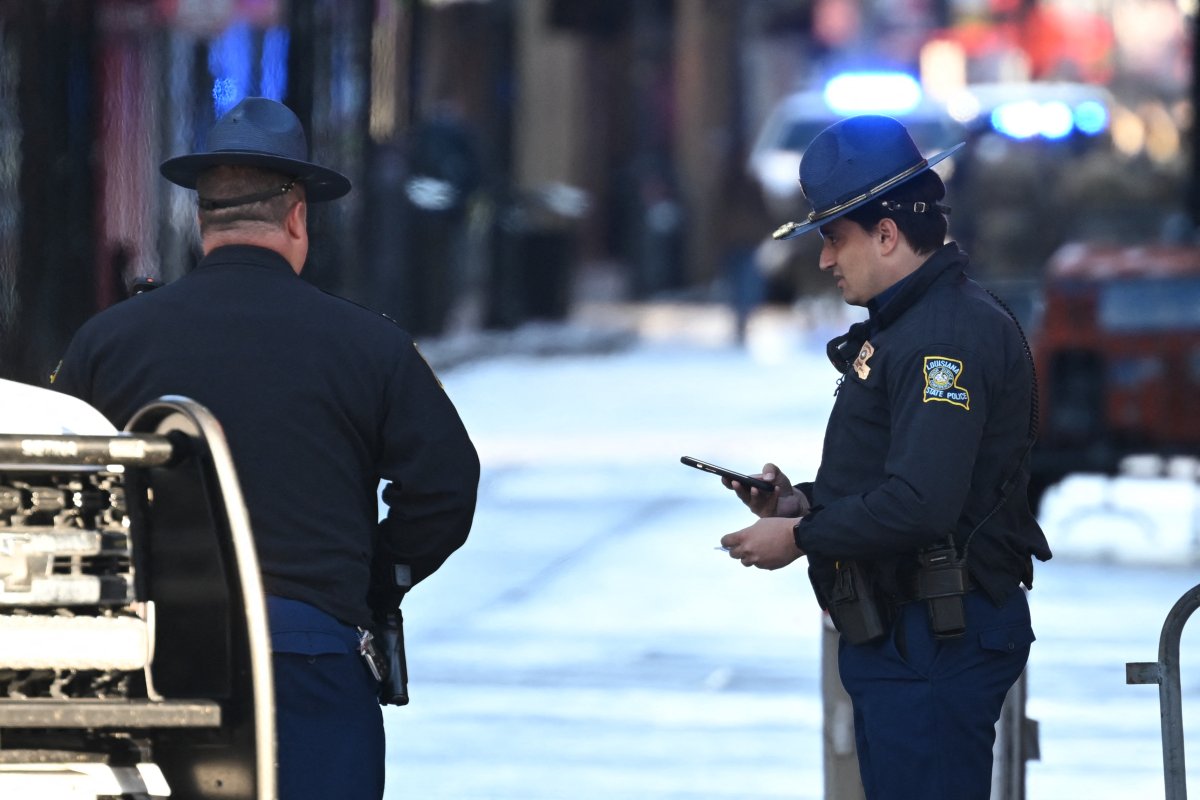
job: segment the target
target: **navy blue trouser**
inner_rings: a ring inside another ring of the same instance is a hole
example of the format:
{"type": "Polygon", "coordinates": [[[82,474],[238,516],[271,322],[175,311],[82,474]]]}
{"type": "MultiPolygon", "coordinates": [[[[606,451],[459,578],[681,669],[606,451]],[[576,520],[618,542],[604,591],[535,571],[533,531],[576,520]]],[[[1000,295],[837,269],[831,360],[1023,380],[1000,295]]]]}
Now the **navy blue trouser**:
{"type": "Polygon", "coordinates": [[[967,631],[960,639],[938,640],[932,636],[926,603],[916,602],[899,607],[890,636],[864,645],[848,645],[843,639],[839,651],[839,672],[853,703],[859,763],[866,796],[870,800],[989,800],[995,727],[1007,692],[1024,670],[1033,636],[1025,591],[1016,588],[998,610],[981,591],[971,591],[964,597],[967,631]]]}
{"type": "Polygon", "coordinates": [[[276,723],[279,799],[286,800],[377,800],[383,795],[385,750],[384,731],[375,682],[359,654],[338,653],[315,655],[277,653],[273,655],[276,702],[276,723]]]}

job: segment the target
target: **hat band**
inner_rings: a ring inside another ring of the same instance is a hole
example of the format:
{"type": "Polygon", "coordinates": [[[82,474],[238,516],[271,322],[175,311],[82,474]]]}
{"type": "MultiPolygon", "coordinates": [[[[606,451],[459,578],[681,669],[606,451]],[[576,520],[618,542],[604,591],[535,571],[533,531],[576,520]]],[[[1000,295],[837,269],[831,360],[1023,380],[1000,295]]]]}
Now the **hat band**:
{"type": "Polygon", "coordinates": [[[812,223],[839,213],[876,195],[907,179],[927,167],[928,161],[924,159],[909,169],[895,176],[867,191],[849,200],[823,211],[810,213],[807,218],[807,223],[812,223]]]}
{"type": "Polygon", "coordinates": [[[294,179],[279,187],[269,190],[233,198],[217,199],[198,198],[198,206],[202,209],[208,211],[247,205],[287,194],[299,180],[294,179]]]}

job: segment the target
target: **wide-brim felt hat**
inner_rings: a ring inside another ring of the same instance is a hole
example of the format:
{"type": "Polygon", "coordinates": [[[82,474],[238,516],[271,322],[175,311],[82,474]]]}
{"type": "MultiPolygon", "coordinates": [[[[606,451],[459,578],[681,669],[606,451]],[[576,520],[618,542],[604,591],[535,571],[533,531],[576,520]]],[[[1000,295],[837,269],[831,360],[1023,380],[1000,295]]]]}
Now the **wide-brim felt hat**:
{"type": "Polygon", "coordinates": [[[964,146],[960,143],[927,159],[923,156],[904,126],[894,118],[881,115],[862,115],[841,120],[829,126],[816,136],[803,155],[799,171],[801,189],[813,209],[804,222],[788,222],[773,233],[774,239],[790,239],[815,229],[856,209],[925,172],[964,146]]]}
{"type": "Polygon", "coordinates": [[[253,166],[275,171],[295,178],[304,184],[307,201],[314,202],[332,200],[344,195],[351,190],[351,183],[347,177],[336,171],[310,162],[307,139],[300,121],[291,109],[277,101],[261,97],[246,97],[217,121],[208,134],[207,151],[168,159],[160,165],[160,173],[171,182],[186,188],[195,189],[199,174],[210,168],[223,165],[253,166]]]}

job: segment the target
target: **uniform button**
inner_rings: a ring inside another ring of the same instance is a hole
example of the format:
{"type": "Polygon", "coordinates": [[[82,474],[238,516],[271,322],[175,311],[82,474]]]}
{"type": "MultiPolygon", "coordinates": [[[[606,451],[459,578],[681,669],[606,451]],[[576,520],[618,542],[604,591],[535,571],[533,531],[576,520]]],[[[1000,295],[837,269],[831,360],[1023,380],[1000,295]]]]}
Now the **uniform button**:
{"type": "Polygon", "coordinates": [[[1015,645],[1011,640],[1008,644],[1008,650],[1011,651],[1015,650],[1015,645]]]}

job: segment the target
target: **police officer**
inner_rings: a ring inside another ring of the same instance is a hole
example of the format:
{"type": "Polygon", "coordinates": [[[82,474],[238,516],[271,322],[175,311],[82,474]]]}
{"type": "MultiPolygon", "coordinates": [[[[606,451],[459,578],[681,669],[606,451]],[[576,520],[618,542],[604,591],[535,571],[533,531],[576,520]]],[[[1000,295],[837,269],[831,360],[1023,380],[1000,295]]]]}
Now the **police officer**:
{"type": "Polygon", "coordinates": [[[280,798],[379,798],[384,790],[384,738],[377,684],[358,652],[360,630],[373,623],[367,592],[373,553],[410,567],[414,584],[432,574],[466,539],[473,517],[479,473],[477,454],[455,409],[408,334],[385,317],[321,291],[299,277],[308,253],[307,203],[334,200],[352,188],[344,175],[309,161],[306,137],[297,116],[279,102],[247,97],[217,122],[208,136],[208,151],[169,159],[160,168],[172,183],[197,190],[203,260],[180,280],[121,302],[90,319],[75,335],[56,374],[54,387],[90,402],[120,427],[145,403],[168,394],[190,396],[213,412],[226,433],[250,516],[266,591],[274,655],[280,798]],[[379,522],[377,490],[382,479],[388,514],[379,522]]]}
{"type": "Polygon", "coordinates": [[[775,464],[766,464],[761,475],[776,487],[769,493],[725,481],[761,520],[720,540],[743,565],[776,570],[806,555],[817,598],[840,629],[839,673],[852,700],[861,777],[869,800],[985,800],[989,797],[994,729],[1006,693],[1024,669],[1033,637],[1025,591],[1033,581],[1032,557],[1044,561],[1052,555],[1027,499],[1028,459],[1036,422],[1032,362],[1020,328],[999,301],[966,276],[967,256],[948,242],[944,184],[930,168],[962,145],[924,160],[903,125],[889,117],[869,115],[841,120],[817,135],[801,159],[800,184],[814,210],[803,224],[787,223],[775,238],[790,238],[819,228],[823,241],[819,267],[833,276],[846,303],[867,307],[870,317],[828,344],[829,357],[841,375],[815,481],[794,486],[775,464]]]}

